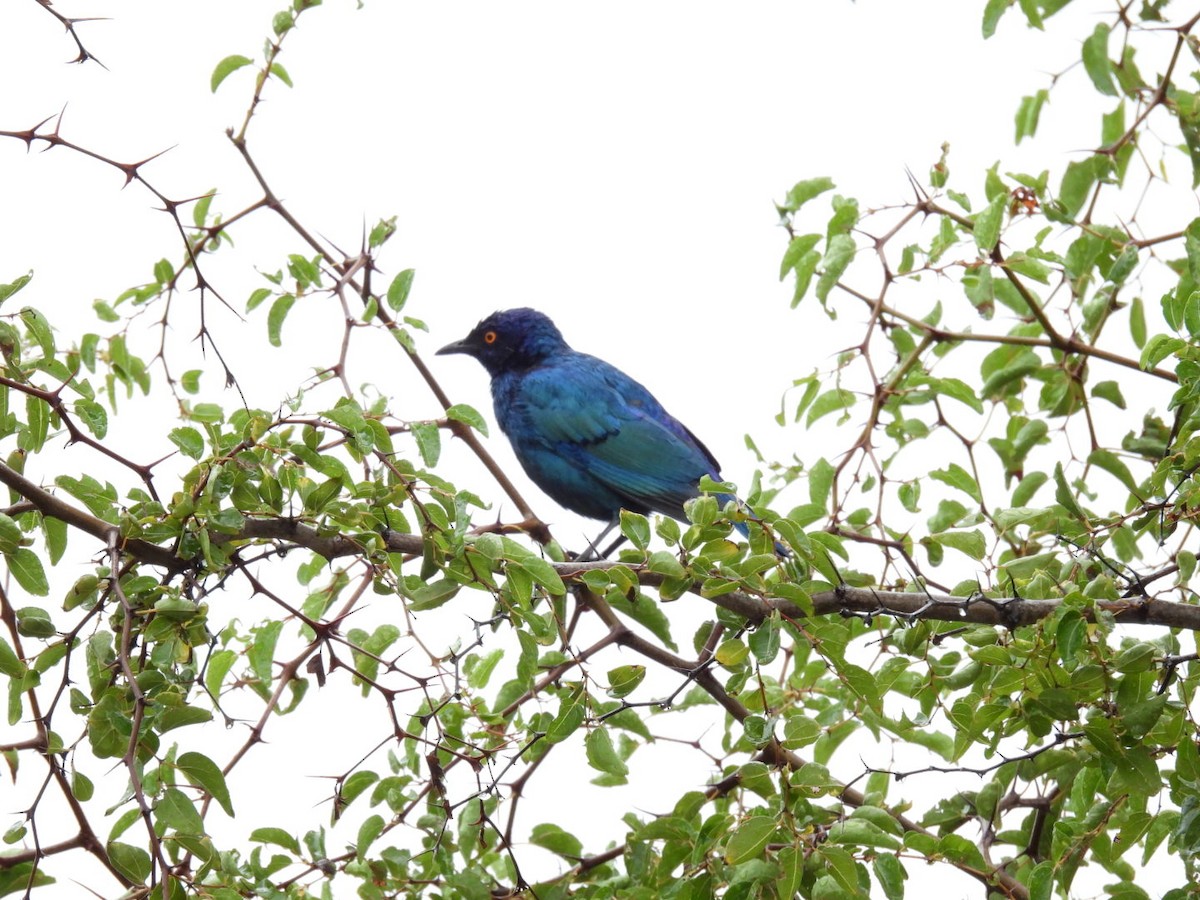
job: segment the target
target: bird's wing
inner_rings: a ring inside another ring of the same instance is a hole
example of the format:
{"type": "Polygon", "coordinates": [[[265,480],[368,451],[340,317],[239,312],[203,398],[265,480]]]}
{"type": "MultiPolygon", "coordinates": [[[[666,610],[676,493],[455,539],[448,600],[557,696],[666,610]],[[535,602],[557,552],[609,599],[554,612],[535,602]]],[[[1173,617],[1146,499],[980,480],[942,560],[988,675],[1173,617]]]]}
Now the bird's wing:
{"type": "Polygon", "coordinates": [[[687,428],[670,416],[642,385],[602,360],[576,353],[570,360],[527,374],[523,387],[523,413],[532,427],[557,453],[570,460],[624,499],[625,506],[681,515],[683,501],[697,494],[697,484],[702,474],[716,475],[720,468],[710,452],[687,428]]]}

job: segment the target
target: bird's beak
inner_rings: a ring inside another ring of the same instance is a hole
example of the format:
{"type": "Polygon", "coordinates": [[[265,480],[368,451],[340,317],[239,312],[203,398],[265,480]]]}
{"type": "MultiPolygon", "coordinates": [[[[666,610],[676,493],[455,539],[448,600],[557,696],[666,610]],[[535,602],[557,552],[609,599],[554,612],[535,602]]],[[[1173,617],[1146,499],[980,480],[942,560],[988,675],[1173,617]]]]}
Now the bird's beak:
{"type": "Polygon", "coordinates": [[[468,337],[464,339],[450,343],[436,351],[436,355],[465,354],[470,355],[474,354],[474,346],[468,337]]]}

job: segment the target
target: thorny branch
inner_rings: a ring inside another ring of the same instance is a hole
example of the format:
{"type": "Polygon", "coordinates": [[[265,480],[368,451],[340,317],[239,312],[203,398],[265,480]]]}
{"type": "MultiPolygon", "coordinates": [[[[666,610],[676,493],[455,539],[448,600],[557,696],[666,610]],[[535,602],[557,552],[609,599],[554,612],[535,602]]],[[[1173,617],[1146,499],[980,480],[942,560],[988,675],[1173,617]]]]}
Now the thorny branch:
{"type": "MultiPolygon", "coordinates": [[[[751,710],[714,675],[712,645],[689,660],[630,629],[605,599],[586,589],[584,576],[621,567],[642,587],[659,588],[668,581],[634,552],[618,562],[552,563],[552,568],[571,588],[576,611],[594,614],[608,630],[580,650],[570,649],[575,627],[559,624],[565,660],[542,673],[531,687],[500,710],[489,741],[463,745],[437,718],[447,695],[463,690],[456,654],[432,660],[435,676],[413,676],[391,659],[356,646],[341,630],[381,571],[380,553],[427,558],[432,520],[422,515],[419,533],[344,534],[324,527],[315,517],[251,515],[239,527],[212,534],[212,544],[230,554],[227,571],[206,573],[204,558],[182,555],[181,547],[138,538],[58,496],[2,462],[0,481],[24,500],[22,507],[59,520],[101,544],[112,575],[100,604],[114,603],[122,621],[116,664],[134,696],[132,732],[121,761],[148,835],[163,897],[169,896],[169,876],[189,878],[190,854],[173,867],[154,828],[151,806],[141,782],[140,731],[148,701],[138,685],[139,652],[134,632],[139,612],[124,593],[121,576],[139,565],[160,569],[163,584],[183,580],[189,591],[204,597],[236,576],[313,635],[300,650],[281,663],[259,717],[223,770],[227,775],[260,743],[289,690],[311,672],[320,681],[339,669],[384,699],[394,733],[386,741],[413,741],[428,750],[438,769],[385,826],[394,830],[444,787],[445,775],[465,763],[478,773],[478,790],[459,802],[442,801],[448,815],[478,799],[479,821],[492,829],[517,873],[517,888],[526,886],[512,845],[519,798],[545,755],[539,756],[508,784],[514,798],[503,830],[483,811],[482,800],[499,792],[505,779],[541,741],[540,734],[521,744],[515,723],[522,710],[563,689],[563,677],[581,672],[600,654],[616,646],[697,685],[737,722],[745,722],[751,710]],[[301,547],[329,561],[350,560],[356,583],[336,612],[313,616],[266,586],[255,576],[249,554],[282,555],[301,547]],[[408,691],[419,692],[426,704],[421,734],[405,726],[395,700],[408,691]],[[400,689],[368,670],[369,664],[408,682],[400,689]],[[347,662],[341,648],[349,649],[357,662],[347,662]]],[[[1070,323],[1059,323],[997,246],[981,264],[999,270],[1026,304],[1028,320],[1040,326],[1044,336],[988,334],[944,327],[905,313],[887,296],[898,277],[887,259],[887,245],[921,217],[941,215],[969,233],[973,221],[922,197],[874,244],[885,278],[877,294],[839,284],[868,307],[866,336],[858,349],[873,386],[869,413],[858,438],[835,471],[859,483],[862,471],[886,482],[887,464],[879,458],[877,445],[891,400],[905,390],[905,379],[945,345],[971,343],[1036,348],[1071,358],[1078,381],[1086,359],[1141,372],[1140,362],[1083,339],[1070,323]],[[872,338],[902,326],[920,333],[920,339],[887,367],[877,365],[872,338]]],[[[881,503],[875,510],[879,535],[838,523],[829,528],[845,539],[880,547],[899,558],[918,582],[918,590],[879,590],[843,584],[813,592],[806,603],[772,596],[770,581],[699,572],[688,589],[755,628],[777,614],[798,633],[814,617],[840,615],[868,622],[884,616],[909,624],[924,621],[991,626],[1009,632],[1062,612],[1063,600],[1028,600],[999,588],[958,598],[920,572],[910,541],[884,532],[881,503]],[[729,591],[712,590],[723,579],[729,591]]],[[[225,301],[201,271],[200,258],[230,229],[263,209],[270,209],[321,258],[338,282],[330,292],[342,304],[346,320],[337,360],[325,371],[337,377],[347,397],[352,395],[346,372],[353,322],[348,296],[376,306],[375,320],[398,339],[426,387],[446,410],[453,405],[430,370],[404,339],[403,327],[369,288],[376,261],[365,246],[351,259],[319,239],[276,197],[250,151],[247,134],[280,52],[282,35],[270,43],[245,118],[230,139],[255,179],[262,195],[223,221],[189,230],[179,217],[179,207],[193,200],[172,200],[144,179],[142,169],[154,156],[133,164],[114,161],[60,136],[61,116],[52,127],[0,132],[0,136],[71,150],[115,168],[150,191],[170,217],[184,244],[184,263],[165,287],[164,334],[181,271],[193,270],[200,290],[200,340],[217,351],[204,313],[207,295],[225,301]]],[[[1156,571],[1128,578],[1124,600],[1094,600],[1077,608],[1084,620],[1200,630],[1200,610],[1181,585],[1161,592],[1184,594],[1181,603],[1149,594],[1146,586],[1179,570],[1174,561],[1156,571]]],[[[112,864],[67,783],[59,755],[48,748],[50,716],[28,689],[34,736],[1,749],[40,751],[79,825],[78,835],[50,845],[37,842],[32,850],[0,856],[0,869],[82,847],[101,861],[125,887],[133,884],[112,864]]],[[[467,543],[480,532],[527,532],[548,543],[550,534],[467,425],[448,420],[438,423],[467,444],[516,504],[524,521],[456,535],[467,543]]],[[[61,420],[68,440],[114,460],[136,475],[156,498],[149,466],[120,457],[79,427],[55,390],[5,377],[0,384],[50,405],[61,420]]],[[[1194,18],[1181,27],[1167,73],[1125,136],[1100,152],[1113,154],[1131,140],[1153,109],[1168,102],[1167,86],[1194,18]]],[[[807,761],[772,739],[758,757],[786,772],[800,769],[807,761]]],[[[1026,897],[1025,889],[1003,869],[969,874],[1009,897],[1026,897]]],[[[14,611],[0,591],[0,616],[22,661],[26,660],[14,611]]],[[[580,860],[562,880],[615,860],[624,846],[580,860]]],[[[36,0],[65,26],[79,49],[78,62],[92,59],[73,28],[81,20],[62,17],[47,0],[36,0]]],[[[354,852],[316,861],[286,884],[355,858],[354,852]]],[[[509,621],[499,594],[480,571],[474,584],[497,598],[496,628],[509,621]]],[[[974,441],[950,424],[939,406],[937,423],[954,431],[975,467],[974,441]]],[[[1135,239],[1131,232],[1128,243],[1141,249],[1179,239],[1182,233],[1135,239]]],[[[927,830],[896,809],[888,811],[905,831],[928,835],[927,830]]],[[[864,804],[864,795],[846,784],[836,794],[850,808],[864,804]]],[[[740,785],[735,774],[710,787],[709,798],[725,795],[740,785]]],[[[1148,374],[1161,381],[1177,383],[1176,373],[1155,367],[1148,374]]],[[[848,486],[837,485],[833,509],[841,513],[848,486]]],[[[1167,679],[1184,657],[1163,658],[1167,679]]],[[[1138,515],[1166,506],[1147,499],[1138,515]]],[[[159,362],[167,370],[165,344],[160,344],[159,362]]],[[[384,461],[400,482],[405,480],[390,461],[384,461]]],[[[352,769],[337,776],[338,792],[352,769]]],[[[419,507],[415,491],[406,487],[408,498],[419,507]]],[[[222,359],[228,383],[237,383],[222,359]]],[[[64,671],[60,696],[70,680],[64,671]]],[[[202,813],[214,797],[205,794],[202,813]]]]}

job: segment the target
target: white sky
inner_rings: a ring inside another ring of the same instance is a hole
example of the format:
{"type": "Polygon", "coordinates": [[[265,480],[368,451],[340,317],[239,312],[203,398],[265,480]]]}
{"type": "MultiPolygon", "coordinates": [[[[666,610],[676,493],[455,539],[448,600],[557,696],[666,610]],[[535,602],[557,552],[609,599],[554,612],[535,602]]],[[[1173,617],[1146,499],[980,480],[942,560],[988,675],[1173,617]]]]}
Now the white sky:
{"type": "MultiPolygon", "coordinates": [[[[952,167],[980,190],[983,167],[1009,151],[1016,100],[1047,82],[1038,69],[1064,66],[1075,54],[1012,19],[993,42],[980,41],[976,3],[798,2],[743,5],[735,17],[717,4],[670,3],[612,6],[457,4],[332,3],[303,17],[282,58],[297,88],[271,87],[250,139],[260,165],[291,210],[315,231],[353,251],[365,222],[396,214],[400,231],[381,260],[389,275],[412,266],[418,273],[408,312],[430,323],[429,349],[460,336],[492,309],[531,304],[551,314],[572,344],[616,363],[643,381],[714,450],[728,477],[745,484],[754,466],[742,438],[750,431],[764,448],[786,458],[803,435],[781,433],[770,420],[790,379],[824,366],[839,343],[787,309],[791,289],[776,278],[785,241],[772,206],[797,179],[827,174],[867,206],[906,199],[905,166],[923,174],[949,139],[952,167]],[[721,364],[702,361],[713,347],[725,351],[721,364]]],[[[174,147],[144,172],[159,188],[180,199],[220,187],[214,206],[229,215],[257,197],[223,129],[240,121],[252,76],[245,68],[212,95],[207,80],[216,61],[233,52],[257,57],[273,3],[210,3],[201,17],[179,3],[114,2],[102,8],[114,20],[80,26],[86,42],[110,69],[62,65],[74,48],[33,0],[9,5],[0,45],[2,83],[22,86],[0,100],[4,129],[25,128],[67,106],[63,135],[98,151],[129,161],[174,147]]],[[[177,238],[138,185],[121,192],[121,175],[63,151],[26,160],[22,144],[0,142],[0,189],[11,214],[0,221],[0,277],[34,269],[36,281],[21,299],[52,310],[69,305],[90,328],[90,302],[145,280],[155,258],[178,258],[177,238]]],[[[456,398],[490,412],[484,374],[466,359],[433,362],[456,398]]],[[[242,260],[275,269],[300,243],[260,222],[242,260]]],[[[262,358],[234,364],[254,402],[273,408],[282,389],[269,382],[254,396],[262,358]]],[[[293,328],[269,365],[287,386],[288,361],[310,365],[293,328]]],[[[238,310],[257,283],[239,272],[217,282],[238,310]]],[[[432,397],[405,395],[401,416],[435,416],[432,397]]],[[[365,366],[356,375],[390,393],[387,379],[365,366]]],[[[265,307],[247,327],[264,329],[265,307]]]]}
{"type": "MultiPolygon", "coordinates": [[[[799,179],[825,175],[870,207],[910,197],[904,168],[923,176],[948,140],[958,188],[981,194],[983,169],[998,158],[1014,169],[1013,116],[1019,100],[1078,57],[1077,45],[1059,34],[1091,32],[1090,11],[1082,28],[1029,32],[1013,11],[990,43],[978,36],[982,1],[795,0],[737,5],[685,2],[596,4],[462,2],[414,4],[336,1],[303,16],[281,59],[297,87],[271,86],[251,134],[251,149],[276,191],[306,226],[352,251],[364,225],[395,214],[400,229],[381,259],[387,273],[418,270],[407,312],[429,322],[426,352],[464,335],[477,320],[496,308],[530,304],[552,315],[572,345],[610,360],[644,382],[712,448],[730,479],[746,484],[755,464],[742,439],[749,431],[769,454],[813,459],[838,447],[814,450],[770,421],[790,380],[825,366],[850,333],[789,311],[791,287],[776,279],[785,241],[772,206],[799,179]]],[[[9,0],[0,16],[0,131],[25,128],[65,107],[64,137],[127,162],[174,147],[144,170],[149,181],[176,199],[221,189],[213,208],[230,215],[258,197],[223,129],[241,122],[252,70],[235,73],[214,97],[207,84],[216,61],[234,52],[257,58],[278,0],[216,0],[203,4],[142,0],[56,0],[63,14],[111,18],[79,27],[84,40],[108,68],[65,65],[75,47],[34,0],[9,0]]],[[[178,238],[139,185],[122,191],[119,174],[66,151],[28,155],[17,141],[0,140],[0,281],[36,271],[20,302],[41,307],[61,329],[108,330],[91,316],[91,302],[148,279],[155,259],[179,259],[178,238]]],[[[320,327],[305,334],[298,307],[280,352],[227,346],[251,403],[272,409],[313,364],[328,363],[320,327]]],[[[215,259],[207,270],[238,311],[257,282],[244,274],[247,260],[268,271],[304,248],[263,214],[237,241],[242,269],[215,259]]],[[[375,382],[402,418],[434,417],[439,412],[394,351],[381,344],[379,358],[354,360],[351,383],[375,382]]],[[[1062,166],[1081,145],[1068,113],[1086,115],[1085,135],[1094,140],[1098,113],[1070,109],[1057,97],[1046,112],[1036,168],[1062,166]]],[[[468,359],[431,360],[455,400],[474,404],[492,421],[485,374],[468,359]]],[[[214,305],[215,331],[265,330],[265,306],[244,326],[214,305]]],[[[481,477],[459,447],[446,450],[462,484],[481,477]]],[[[131,446],[164,430],[157,421],[146,435],[115,425],[113,439],[131,446]]],[[[178,353],[192,354],[192,318],[177,319],[178,353]]],[[[534,505],[551,522],[573,521],[544,498],[534,505]]],[[[208,399],[236,404],[210,377],[208,399]]],[[[513,458],[496,432],[489,446],[502,461],[513,458]]]]}

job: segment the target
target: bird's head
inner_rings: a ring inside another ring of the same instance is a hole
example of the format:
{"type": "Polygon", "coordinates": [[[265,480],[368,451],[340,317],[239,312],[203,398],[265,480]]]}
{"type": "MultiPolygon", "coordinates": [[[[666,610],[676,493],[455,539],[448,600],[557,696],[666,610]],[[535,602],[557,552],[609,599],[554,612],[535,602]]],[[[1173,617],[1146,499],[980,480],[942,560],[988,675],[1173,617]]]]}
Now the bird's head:
{"type": "Polygon", "coordinates": [[[504,372],[529,368],[568,348],[558,329],[546,315],[529,307],[495,312],[480,322],[465,338],[447,345],[437,351],[437,355],[462,354],[472,356],[481,362],[492,378],[504,372]]]}

